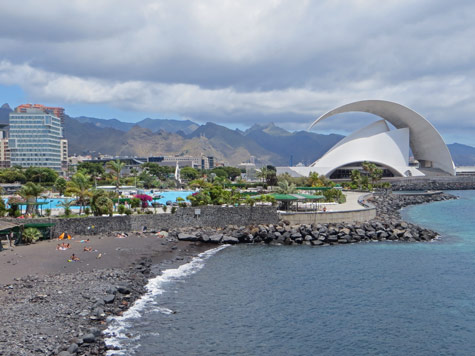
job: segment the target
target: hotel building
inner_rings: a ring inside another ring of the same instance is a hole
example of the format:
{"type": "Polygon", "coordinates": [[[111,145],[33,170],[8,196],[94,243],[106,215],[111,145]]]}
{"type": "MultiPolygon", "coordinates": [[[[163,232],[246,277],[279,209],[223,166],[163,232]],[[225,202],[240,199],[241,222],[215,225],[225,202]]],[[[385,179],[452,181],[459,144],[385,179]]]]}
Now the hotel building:
{"type": "Polygon", "coordinates": [[[14,112],[9,114],[10,134],[8,142],[10,152],[11,166],[17,165],[24,167],[47,167],[55,170],[61,173],[64,148],[61,141],[63,137],[62,124],[62,119],[54,114],[61,114],[61,108],[50,108],[39,105],[26,104],[16,108],[14,112]]]}

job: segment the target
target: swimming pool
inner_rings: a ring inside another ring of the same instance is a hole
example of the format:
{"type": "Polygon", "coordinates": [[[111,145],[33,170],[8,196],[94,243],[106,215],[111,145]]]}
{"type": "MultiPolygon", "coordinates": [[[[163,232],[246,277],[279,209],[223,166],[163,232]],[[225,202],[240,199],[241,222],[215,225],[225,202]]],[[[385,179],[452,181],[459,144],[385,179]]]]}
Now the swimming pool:
{"type": "MultiPolygon", "coordinates": [[[[160,192],[142,191],[141,194],[145,194],[153,196],[163,196],[158,200],[154,200],[164,205],[168,201],[176,202],[178,197],[180,197],[188,201],[187,197],[195,192],[193,191],[170,191],[160,192]]],[[[42,205],[42,209],[54,209],[58,208],[62,209],[61,203],[67,200],[71,200],[74,198],[38,198],[37,201],[40,202],[46,202],[47,204],[42,205]]],[[[71,210],[79,210],[81,206],[77,205],[71,206],[71,210]]],[[[23,209],[27,204],[19,204],[23,209]]],[[[7,203],[8,198],[3,200],[7,203]]]]}

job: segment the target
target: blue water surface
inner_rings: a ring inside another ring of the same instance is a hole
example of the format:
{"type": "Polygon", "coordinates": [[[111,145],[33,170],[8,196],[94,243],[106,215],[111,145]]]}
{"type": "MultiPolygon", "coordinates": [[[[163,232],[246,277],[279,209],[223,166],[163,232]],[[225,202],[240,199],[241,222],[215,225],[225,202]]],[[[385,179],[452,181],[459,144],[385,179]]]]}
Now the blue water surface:
{"type": "Polygon", "coordinates": [[[437,241],[422,243],[366,243],[328,247],[243,245],[228,247],[206,261],[204,268],[192,275],[168,285],[165,293],[156,296],[156,303],[134,320],[130,328],[131,338],[126,354],[143,355],[421,355],[475,355],[475,191],[452,192],[460,196],[459,200],[441,202],[405,208],[402,213],[406,219],[434,229],[443,235],[437,241]],[[177,313],[163,313],[164,307],[177,313]]]}
{"type": "MultiPolygon", "coordinates": [[[[155,201],[165,205],[167,201],[176,202],[179,197],[184,199],[186,201],[190,201],[186,198],[190,195],[194,193],[193,191],[166,191],[154,193],[150,193],[146,191],[144,194],[157,195],[161,195],[159,196],[163,197],[155,201]]],[[[46,202],[47,204],[41,206],[42,209],[62,208],[61,203],[65,201],[73,199],[74,198],[38,198],[37,201],[40,202],[46,202]]],[[[73,210],[79,210],[80,206],[75,205],[70,208],[73,210]]],[[[5,203],[9,200],[8,199],[4,199],[5,203]]],[[[26,205],[22,204],[23,210],[26,205]]]]}

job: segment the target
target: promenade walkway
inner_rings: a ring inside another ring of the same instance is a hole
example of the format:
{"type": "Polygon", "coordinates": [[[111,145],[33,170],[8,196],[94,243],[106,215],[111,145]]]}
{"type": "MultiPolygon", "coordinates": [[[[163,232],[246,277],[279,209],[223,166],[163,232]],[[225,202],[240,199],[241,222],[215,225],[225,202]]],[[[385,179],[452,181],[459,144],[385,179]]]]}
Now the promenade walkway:
{"type": "Polygon", "coordinates": [[[327,204],[323,203],[319,206],[326,206],[328,212],[329,211],[345,211],[362,210],[366,209],[366,208],[357,202],[359,198],[368,193],[356,192],[352,192],[347,191],[343,192],[346,197],[346,202],[342,204],[327,204]]]}

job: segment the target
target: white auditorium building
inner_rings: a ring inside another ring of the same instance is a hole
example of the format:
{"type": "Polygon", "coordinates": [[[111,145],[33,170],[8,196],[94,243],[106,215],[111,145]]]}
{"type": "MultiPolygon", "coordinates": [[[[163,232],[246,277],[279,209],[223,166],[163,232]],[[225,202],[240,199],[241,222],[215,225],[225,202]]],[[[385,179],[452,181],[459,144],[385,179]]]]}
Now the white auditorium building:
{"type": "Polygon", "coordinates": [[[386,176],[404,177],[432,175],[455,175],[455,167],[448,148],[439,133],[428,120],[409,108],[394,102],[379,100],[365,100],[344,105],[330,111],[321,116],[311,124],[310,129],[322,121],[339,114],[351,112],[360,112],[374,114],[382,119],[360,129],[344,138],[335,145],[324,155],[309,166],[277,167],[277,174],[281,174],[286,172],[295,177],[306,176],[313,172],[332,178],[343,178],[348,177],[352,169],[361,169],[361,162],[368,161],[374,163],[383,169],[386,176]],[[412,150],[413,160],[409,161],[412,150]],[[393,130],[388,124],[392,124],[393,130]]]}

